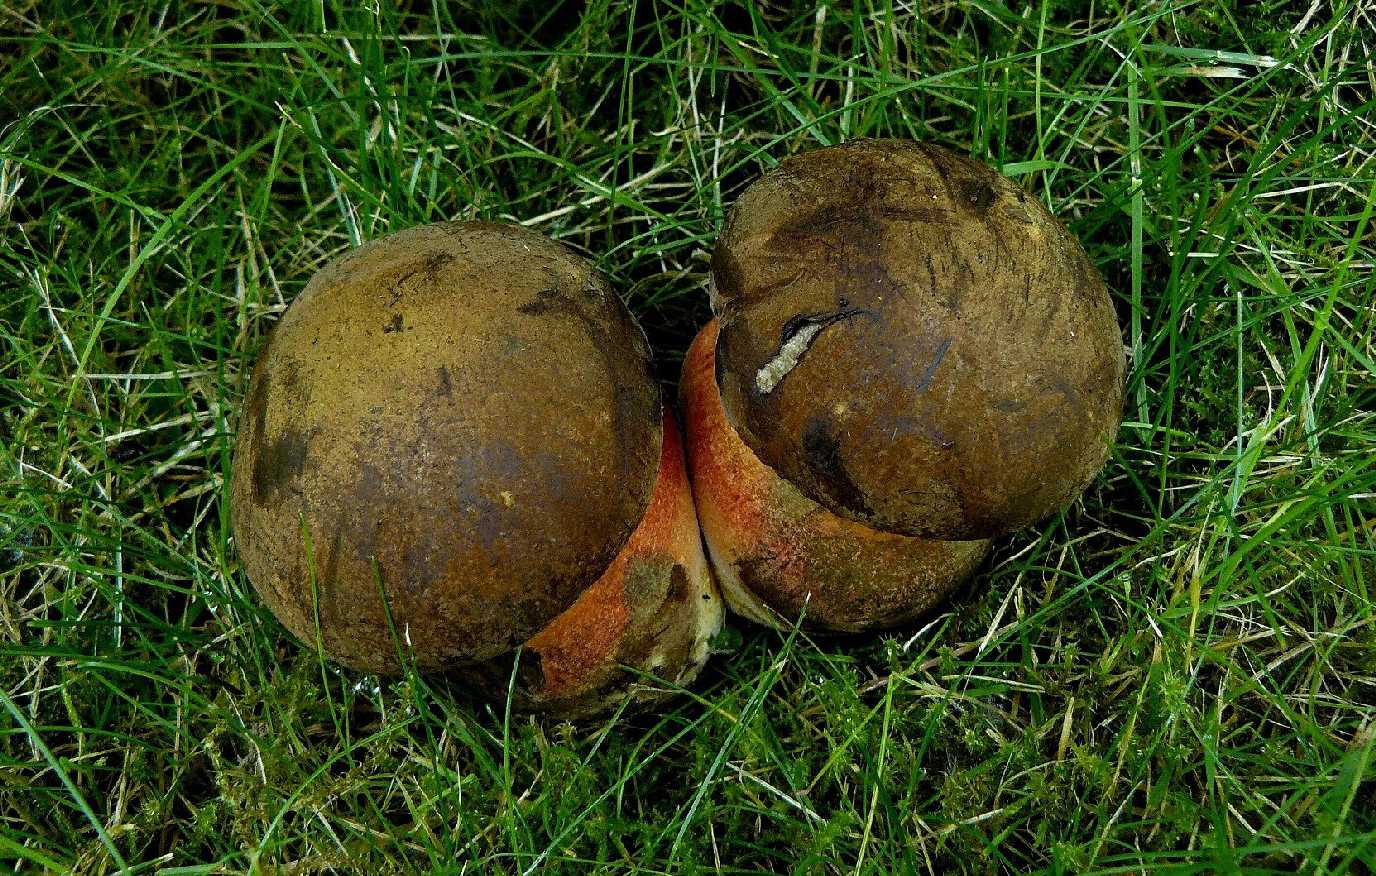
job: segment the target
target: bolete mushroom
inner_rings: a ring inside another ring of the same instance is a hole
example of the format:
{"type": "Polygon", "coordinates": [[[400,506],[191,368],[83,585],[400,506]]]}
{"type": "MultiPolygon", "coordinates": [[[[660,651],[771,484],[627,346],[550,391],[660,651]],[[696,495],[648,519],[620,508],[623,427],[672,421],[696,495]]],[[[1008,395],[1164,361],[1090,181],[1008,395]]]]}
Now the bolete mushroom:
{"type": "Polygon", "coordinates": [[[415,227],[364,245],[327,264],[285,312],[253,371],[233,465],[232,524],[242,565],[265,602],[288,630],[341,663],[370,672],[396,672],[409,659],[422,671],[465,671],[499,664],[522,646],[531,659],[517,695],[527,705],[568,713],[593,711],[628,693],[636,675],[619,671],[622,662],[682,684],[698,673],[722,612],[702,551],[675,425],[651,375],[648,343],[633,317],[593,266],[561,245],[524,229],[477,221],[415,227]]]}
{"type": "MultiPolygon", "coordinates": [[[[974,544],[1030,524],[1073,502],[1103,466],[1120,421],[1125,353],[1108,290],[1076,240],[1040,202],[990,167],[933,145],[899,140],[863,140],[789,157],[748,187],[731,209],[713,255],[711,297],[717,320],[714,372],[726,422],[761,463],[803,497],[870,532],[966,543],[959,556],[969,559],[974,544]]],[[[720,527],[704,522],[709,549],[729,594],[731,577],[720,527]]],[[[690,458],[702,518],[713,504],[726,505],[690,458]]],[[[970,568],[942,552],[938,577],[961,578],[970,568]]],[[[811,594],[814,617],[828,592],[821,578],[811,594]]],[[[691,458],[703,426],[687,415],[691,458]]],[[[787,561],[764,558],[771,570],[787,561]]]]}

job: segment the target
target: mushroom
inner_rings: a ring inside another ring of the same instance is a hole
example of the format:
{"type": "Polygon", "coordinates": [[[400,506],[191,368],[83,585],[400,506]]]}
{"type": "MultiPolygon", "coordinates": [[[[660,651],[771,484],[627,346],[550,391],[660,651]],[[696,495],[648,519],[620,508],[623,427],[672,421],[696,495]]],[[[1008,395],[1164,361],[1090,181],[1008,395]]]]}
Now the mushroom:
{"type": "Polygon", "coordinates": [[[233,532],[243,566],[262,599],[288,630],[341,663],[368,672],[394,673],[410,660],[421,671],[449,671],[475,678],[520,650],[534,658],[521,675],[521,703],[568,714],[594,711],[633,691],[637,675],[619,671],[622,663],[681,684],[690,681],[705,660],[708,639],[721,625],[721,606],[703,556],[675,424],[651,375],[649,345],[634,318],[590,263],[540,235],[515,227],[476,221],[414,227],[365,245],[325,265],[285,313],[254,367],[235,454],[231,490],[233,532]]]}
{"type": "MultiPolygon", "coordinates": [[[[916,576],[925,603],[970,573],[974,546],[1035,522],[1073,502],[1103,466],[1120,422],[1125,354],[1115,313],[1104,283],[1075,238],[1036,199],[988,166],[929,144],[897,140],[863,140],[792,156],[749,186],[731,209],[713,256],[711,298],[717,319],[714,372],[725,421],[760,464],[790,489],[770,492],[804,497],[831,514],[864,527],[849,530],[852,540],[883,534],[953,542],[916,576]]],[[[686,415],[690,462],[711,556],[734,607],[742,601],[732,579],[761,579],[760,564],[777,580],[796,555],[759,559],[748,575],[709,508],[731,504],[702,473],[696,454],[706,403],[686,415]]],[[[883,623],[866,614],[864,592],[888,588],[857,573],[843,598],[825,575],[812,580],[810,616],[821,620],[825,602],[840,600],[826,624],[844,629],[883,623]]],[[[823,541],[794,532],[811,567],[823,541]]],[[[749,539],[728,525],[731,538],[749,539]]]]}

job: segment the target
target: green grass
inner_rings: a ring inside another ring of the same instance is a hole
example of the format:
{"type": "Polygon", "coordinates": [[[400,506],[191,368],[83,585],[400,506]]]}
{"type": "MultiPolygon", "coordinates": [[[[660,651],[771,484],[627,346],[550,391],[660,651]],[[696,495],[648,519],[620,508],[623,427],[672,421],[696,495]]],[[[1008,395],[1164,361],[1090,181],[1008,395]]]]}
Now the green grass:
{"type": "Polygon", "coordinates": [[[0,11],[0,870],[74,872],[829,873],[1376,872],[1376,110],[1376,10],[1368,3],[950,3],[740,7],[690,0],[447,10],[443,3],[375,14],[316,1],[284,13],[263,2],[66,4],[13,0],[0,11]],[[588,254],[614,279],[656,343],[666,383],[706,309],[706,264],[723,210],[755,175],[788,153],[863,135],[931,139],[998,164],[1064,216],[1109,280],[1132,355],[1125,426],[1109,467],[1073,510],[1001,542],[977,581],[922,628],[877,639],[813,640],[735,623],[696,690],[655,711],[576,726],[507,714],[436,678],[380,682],[320,664],[264,611],[238,566],[227,521],[227,474],[249,363],[276,319],[316,268],[348,246],[418,222],[469,216],[524,221],[588,254]]]}

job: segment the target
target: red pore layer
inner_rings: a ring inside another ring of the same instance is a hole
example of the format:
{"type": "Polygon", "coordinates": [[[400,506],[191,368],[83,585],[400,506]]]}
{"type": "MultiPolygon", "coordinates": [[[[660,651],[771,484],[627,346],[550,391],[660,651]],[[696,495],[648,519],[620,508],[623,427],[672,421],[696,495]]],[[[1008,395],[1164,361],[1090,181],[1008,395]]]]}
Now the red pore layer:
{"type": "Polygon", "coordinates": [[[527,642],[527,650],[539,656],[539,670],[528,696],[536,707],[569,713],[591,712],[617,698],[638,679],[621,664],[682,684],[694,678],[707,657],[707,640],[721,628],[722,606],[704,555],[677,424],[666,409],[659,473],[647,511],[630,538],[603,575],[569,608],[527,642]]]}
{"type": "Polygon", "coordinates": [[[835,515],[815,503],[758,459],[728,422],[715,377],[716,320],[711,321],[696,337],[685,359],[680,386],[689,467],[702,531],[725,598],[736,612],[759,622],[780,627],[803,615],[807,628],[858,631],[901,625],[926,612],[976,569],[988,551],[989,541],[941,541],[884,533],[835,515]]]}

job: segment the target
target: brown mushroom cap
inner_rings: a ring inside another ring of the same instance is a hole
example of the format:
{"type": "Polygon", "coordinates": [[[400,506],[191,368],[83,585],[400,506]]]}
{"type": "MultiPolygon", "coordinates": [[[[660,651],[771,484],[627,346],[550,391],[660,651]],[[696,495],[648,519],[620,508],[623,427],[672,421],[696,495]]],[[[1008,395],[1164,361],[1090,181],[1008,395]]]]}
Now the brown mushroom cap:
{"type": "Polygon", "coordinates": [[[662,435],[661,404],[645,337],[622,303],[588,261],[536,233],[500,224],[458,222],[413,228],[364,245],[321,269],[284,315],[254,369],[234,459],[231,497],[236,545],[250,579],[285,626],[308,644],[316,641],[317,618],[323,651],[341,662],[373,672],[399,668],[392,629],[425,670],[494,657],[526,641],[569,607],[602,575],[645,513],[658,472],[662,435]]]}
{"type": "Polygon", "coordinates": [[[713,308],[721,320],[717,373],[727,415],[749,447],[804,494],[835,513],[883,531],[947,539],[990,538],[1030,524],[1074,500],[1102,466],[1120,421],[1125,352],[1107,289],[1075,238],[1033,197],[986,165],[929,144],[892,140],[860,141],[792,156],[751,185],[731,209],[712,261],[713,308]]]}

